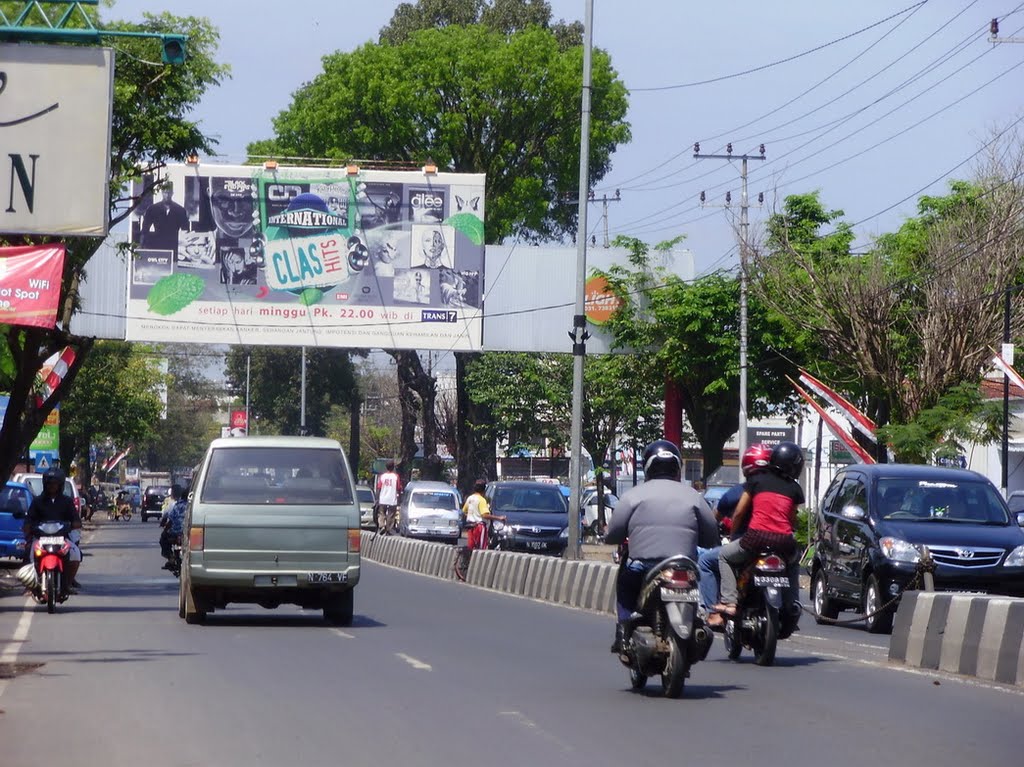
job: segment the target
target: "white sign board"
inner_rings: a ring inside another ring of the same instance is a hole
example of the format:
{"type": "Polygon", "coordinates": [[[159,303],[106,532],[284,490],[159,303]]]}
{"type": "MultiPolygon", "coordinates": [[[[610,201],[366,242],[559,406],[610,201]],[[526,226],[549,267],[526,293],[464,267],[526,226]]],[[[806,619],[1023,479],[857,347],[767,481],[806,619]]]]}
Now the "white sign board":
{"type": "Polygon", "coordinates": [[[0,43],[0,232],[11,234],[37,234],[61,236],[104,236],[107,232],[110,147],[113,83],[113,54],[109,48],[0,43]]]}

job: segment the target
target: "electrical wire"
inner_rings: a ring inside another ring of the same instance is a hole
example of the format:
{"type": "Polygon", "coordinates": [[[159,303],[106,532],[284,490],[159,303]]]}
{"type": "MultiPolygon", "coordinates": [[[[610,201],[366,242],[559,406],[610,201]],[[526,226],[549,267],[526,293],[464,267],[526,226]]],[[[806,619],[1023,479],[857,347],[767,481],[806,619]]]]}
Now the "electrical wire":
{"type": "Polygon", "coordinates": [[[802,58],[859,35],[924,5],[928,0],[921,1],[862,28],[797,54],[762,65],[734,73],[698,81],[661,86],[630,88],[630,92],[656,92],[693,87],[715,83],[740,77],[769,69],[802,58]]]}

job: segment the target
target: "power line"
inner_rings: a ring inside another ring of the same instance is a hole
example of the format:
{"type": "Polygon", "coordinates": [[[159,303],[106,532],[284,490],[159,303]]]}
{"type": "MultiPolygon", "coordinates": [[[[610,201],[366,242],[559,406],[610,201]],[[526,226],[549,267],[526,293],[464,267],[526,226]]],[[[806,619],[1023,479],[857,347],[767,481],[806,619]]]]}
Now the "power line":
{"type": "Polygon", "coordinates": [[[630,88],[630,92],[655,92],[693,87],[720,82],[758,72],[796,60],[852,38],[896,18],[925,4],[929,0],[923,0],[862,28],[797,54],[762,65],[738,72],[699,81],[662,86],[630,88]]]}

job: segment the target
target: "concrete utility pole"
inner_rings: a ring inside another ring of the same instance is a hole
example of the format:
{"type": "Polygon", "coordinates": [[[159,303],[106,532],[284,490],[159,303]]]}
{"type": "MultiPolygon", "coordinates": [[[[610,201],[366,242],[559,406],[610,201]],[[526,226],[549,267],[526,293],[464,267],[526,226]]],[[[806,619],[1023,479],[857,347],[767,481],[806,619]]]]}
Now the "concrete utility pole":
{"type": "Polygon", "coordinates": [[[620,190],[616,188],[614,197],[610,198],[605,194],[599,199],[596,198],[593,192],[590,192],[590,202],[600,202],[602,206],[603,240],[603,248],[610,248],[609,231],[608,202],[621,202],[620,190]]]}
{"type": "Polygon", "coordinates": [[[700,144],[695,142],[693,157],[697,159],[741,160],[740,244],[740,400],[738,434],[738,453],[741,457],[746,450],[747,430],[747,343],[748,339],[747,312],[747,284],[748,240],[748,193],[747,189],[748,167],[748,160],[766,160],[764,143],[759,146],[759,155],[733,155],[731,143],[727,144],[726,154],[700,154],[700,144]]]}
{"type": "Polygon", "coordinates": [[[587,232],[587,212],[589,184],[589,143],[591,102],[593,17],[594,0],[586,0],[586,7],[583,38],[584,46],[581,105],[581,130],[578,205],[576,284],[575,306],[572,331],[573,377],[572,410],[570,444],[570,497],[569,502],[567,559],[575,560],[580,558],[580,533],[582,430],[583,380],[586,338],[590,337],[586,329],[585,300],[587,232]]]}

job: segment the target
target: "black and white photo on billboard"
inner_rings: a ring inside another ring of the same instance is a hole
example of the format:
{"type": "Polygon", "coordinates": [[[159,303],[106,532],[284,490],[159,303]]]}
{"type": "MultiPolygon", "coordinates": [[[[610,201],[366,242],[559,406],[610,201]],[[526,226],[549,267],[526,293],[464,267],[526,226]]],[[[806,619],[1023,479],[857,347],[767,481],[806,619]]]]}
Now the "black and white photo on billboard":
{"type": "Polygon", "coordinates": [[[420,304],[430,304],[432,273],[424,269],[412,269],[396,272],[393,283],[393,298],[397,301],[420,304]]]}
{"type": "Polygon", "coordinates": [[[156,191],[157,200],[148,206],[141,217],[139,236],[139,246],[151,250],[169,250],[176,253],[178,249],[179,232],[190,231],[191,224],[185,207],[175,199],[175,190],[173,184],[168,181],[159,185],[156,191]]]}
{"type": "Polygon", "coordinates": [[[480,290],[479,271],[464,271],[460,272],[444,268],[439,271],[438,279],[441,301],[443,305],[453,308],[480,307],[480,290]]]}
{"type": "Polygon", "coordinates": [[[349,188],[347,183],[339,182],[337,183],[313,183],[309,185],[309,192],[318,196],[324,201],[329,212],[340,219],[340,226],[348,227],[348,212],[349,188]]]}
{"type": "Polygon", "coordinates": [[[133,274],[133,284],[142,285],[154,285],[159,279],[172,273],[173,250],[140,249],[135,254],[133,274]]]}
{"type": "Polygon", "coordinates": [[[393,277],[397,269],[407,269],[411,268],[410,257],[410,232],[406,230],[390,228],[377,228],[365,232],[370,253],[373,273],[379,277],[393,277]]]}
{"type": "Polygon", "coordinates": [[[411,258],[411,266],[415,268],[421,266],[429,269],[454,268],[454,260],[453,251],[455,240],[455,228],[438,224],[434,225],[414,224],[411,228],[412,251],[411,258]]]}
{"type": "Polygon", "coordinates": [[[456,215],[460,213],[472,213],[484,221],[484,198],[479,187],[471,187],[452,185],[449,190],[451,202],[450,215],[456,215]]]}
{"type": "Polygon", "coordinates": [[[177,268],[211,269],[216,266],[216,251],[215,234],[211,231],[192,231],[180,233],[179,245],[175,261],[177,268]]]}
{"type": "Polygon", "coordinates": [[[359,184],[356,189],[356,202],[359,215],[359,227],[365,230],[399,224],[402,219],[402,194],[403,188],[402,184],[365,182],[359,184]]]}
{"type": "Polygon", "coordinates": [[[443,190],[435,187],[408,187],[409,201],[409,220],[413,223],[440,224],[445,218],[447,190],[443,190]]]}
{"type": "Polygon", "coordinates": [[[230,285],[257,285],[258,267],[256,259],[251,255],[249,247],[226,247],[220,249],[220,283],[230,285]]]}

